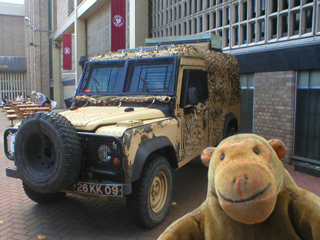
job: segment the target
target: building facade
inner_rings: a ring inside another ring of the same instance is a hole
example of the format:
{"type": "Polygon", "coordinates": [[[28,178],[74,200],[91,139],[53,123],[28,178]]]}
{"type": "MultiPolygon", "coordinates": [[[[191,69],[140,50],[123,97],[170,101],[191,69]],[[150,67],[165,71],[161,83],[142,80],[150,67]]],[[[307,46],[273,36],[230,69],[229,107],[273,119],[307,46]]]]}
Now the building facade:
{"type": "Polygon", "coordinates": [[[163,37],[194,34],[202,32],[212,32],[222,37],[222,43],[223,51],[234,55],[238,58],[241,76],[243,103],[242,108],[243,112],[241,131],[246,132],[253,132],[269,139],[277,137],[286,143],[288,155],[287,161],[295,160],[315,164],[320,164],[320,110],[318,106],[320,95],[320,12],[320,1],[316,0],[239,0],[234,1],[216,0],[151,0],[151,31],[152,37],[163,37]]]}
{"type": "MultiPolygon", "coordinates": [[[[234,55],[238,58],[241,77],[242,95],[242,116],[241,131],[256,133],[268,139],[277,138],[281,139],[287,145],[287,156],[285,161],[289,162],[294,161],[320,165],[320,98],[320,0],[314,0],[155,0],[125,0],[125,47],[132,48],[144,45],[144,39],[150,37],[162,37],[188,35],[204,32],[212,32],[222,37],[222,51],[234,55]]],[[[63,108],[63,99],[72,96],[81,73],[81,68],[78,64],[79,57],[84,55],[88,57],[109,52],[112,48],[112,29],[113,23],[112,9],[114,4],[114,0],[84,0],[52,1],[48,0],[48,5],[52,12],[50,21],[51,35],[51,52],[49,58],[52,62],[52,68],[49,73],[54,91],[53,96],[63,108]],[[72,70],[62,70],[63,43],[61,38],[65,32],[73,35],[73,64],[72,70]]],[[[34,0],[25,0],[30,3],[34,0]]]]}
{"type": "Polygon", "coordinates": [[[25,47],[24,16],[24,5],[18,4],[0,3],[0,94],[1,100],[8,96],[8,99],[14,100],[21,91],[25,97],[27,93],[25,89],[27,84],[26,76],[26,60],[25,47]]]}

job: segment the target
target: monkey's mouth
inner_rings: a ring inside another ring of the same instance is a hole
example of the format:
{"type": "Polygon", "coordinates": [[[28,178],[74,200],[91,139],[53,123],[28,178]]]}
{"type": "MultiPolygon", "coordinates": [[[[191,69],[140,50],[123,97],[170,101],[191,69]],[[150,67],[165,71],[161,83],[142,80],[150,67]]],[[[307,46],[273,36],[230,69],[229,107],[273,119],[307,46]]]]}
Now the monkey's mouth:
{"type": "Polygon", "coordinates": [[[245,199],[237,200],[230,199],[222,195],[220,191],[218,191],[220,196],[226,201],[228,202],[235,203],[242,203],[250,201],[260,196],[264,193],[270,188],[271,184],[270,182],[263,190],[258,193],[253,195],[250,197],[245,199]]]}

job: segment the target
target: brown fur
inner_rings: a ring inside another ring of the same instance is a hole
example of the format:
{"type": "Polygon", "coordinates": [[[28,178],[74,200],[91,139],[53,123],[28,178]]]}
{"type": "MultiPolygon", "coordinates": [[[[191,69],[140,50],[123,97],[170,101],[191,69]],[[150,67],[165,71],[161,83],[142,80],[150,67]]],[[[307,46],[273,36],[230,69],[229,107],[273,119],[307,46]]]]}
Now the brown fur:
{"type": "Polygon", "coordinates": [[[279,239],[284,240],[306,239],[320,240],[320,198],[313,194],[298,187],[283,166],[280,159],[285,156],[285,147],[284,143],[276,139],[268,141],[261,137],[251,134],[241,134],[227,138],[221,142],[217,148],[208,148],[203,151],[202,160],[205,165],[209,165],[208,179],[209,178],[207,198],[203,204],[192,212],[177,220],[165,230],[159,239],[197,239],[250,240],[279,239]]]}

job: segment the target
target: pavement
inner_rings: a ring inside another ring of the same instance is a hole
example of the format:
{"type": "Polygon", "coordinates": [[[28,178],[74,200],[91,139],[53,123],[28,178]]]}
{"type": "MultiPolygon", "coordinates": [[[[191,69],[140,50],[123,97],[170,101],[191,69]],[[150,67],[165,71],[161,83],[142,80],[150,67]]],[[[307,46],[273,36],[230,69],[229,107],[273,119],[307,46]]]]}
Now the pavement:
{"type": "MultiPolygon", "coordinates": [[[[5,167],[10,166],[14,166],[14,162],[10,161],[4,156],[3,145],[3,138],[0,136],[0,240],[31,240],[44,239],[49,240],[64,239],[89,240],[93,239],[114,240],[150,240],[157,239],[160,234],[175,220],[196,208],[205,200],[207,189],[207,168],[201,163],[199,159],[195,159],[180,169],[174,172],[174,178],[173,197],[169,212],[164,221],[157,227],[151,230],[142,229],[133,224],[130,220],[126,210],[125,198],[114,198],[106,201],[69,194],[62,199],[54,203],[47,205],[39,205],[28,198],[24,193],[22,186],[21,180],[6,177],[5,167]]],[[[320,178],[315,177],[294,171],[293,166],[285,165],[298,185],[320,196],[320,178]]],[[[5,129],[10,126],[10,121],[6,118],[5,113],[0,110],[0,134],[2,136],[5,129]]]]}

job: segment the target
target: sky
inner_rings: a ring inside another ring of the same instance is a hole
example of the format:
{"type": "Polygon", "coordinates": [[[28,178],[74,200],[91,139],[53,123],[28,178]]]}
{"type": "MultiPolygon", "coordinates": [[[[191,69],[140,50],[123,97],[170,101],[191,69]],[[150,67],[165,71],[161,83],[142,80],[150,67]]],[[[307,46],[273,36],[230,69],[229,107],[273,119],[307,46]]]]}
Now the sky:
{"type": "Polygon", "coordinates": [[[0,2],[11,3],[24,4],[24,0],[0,0],[0,2]]]}

